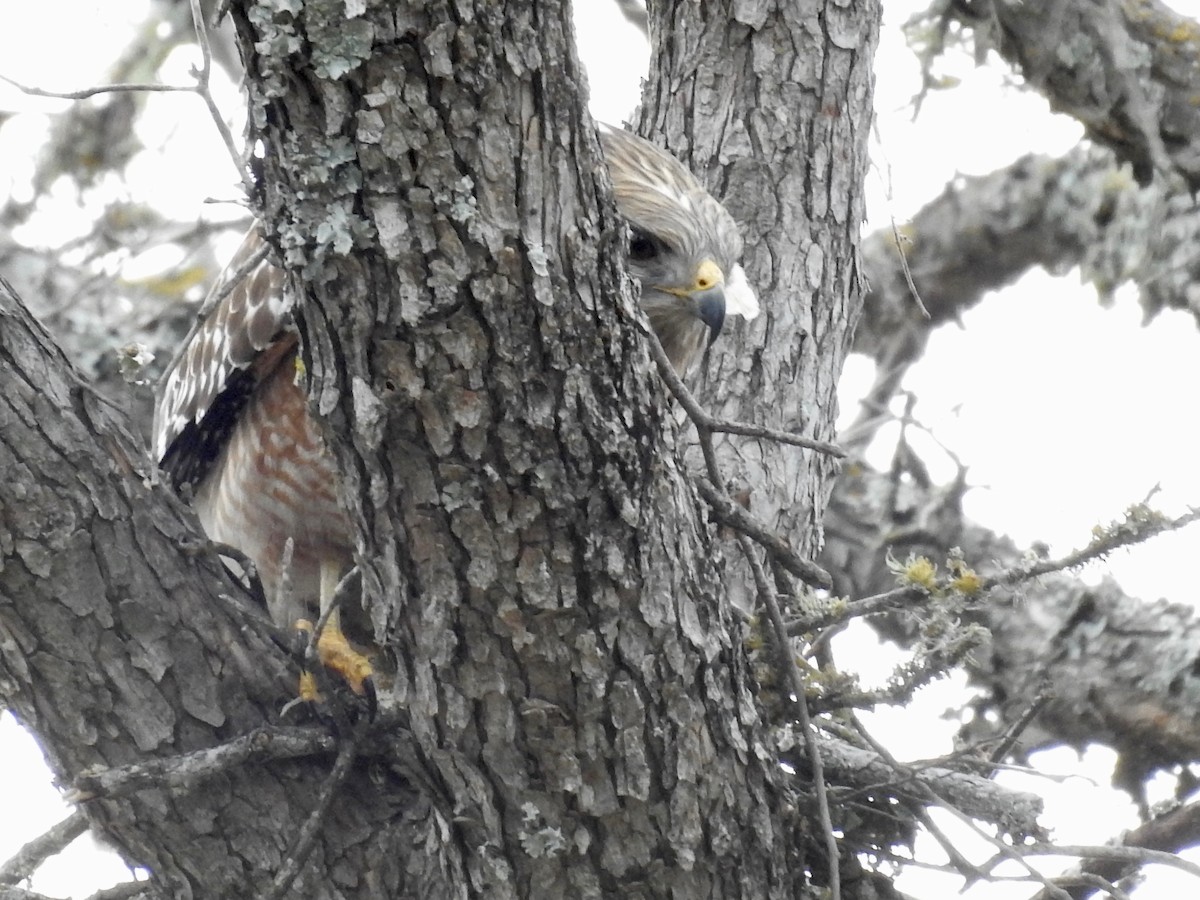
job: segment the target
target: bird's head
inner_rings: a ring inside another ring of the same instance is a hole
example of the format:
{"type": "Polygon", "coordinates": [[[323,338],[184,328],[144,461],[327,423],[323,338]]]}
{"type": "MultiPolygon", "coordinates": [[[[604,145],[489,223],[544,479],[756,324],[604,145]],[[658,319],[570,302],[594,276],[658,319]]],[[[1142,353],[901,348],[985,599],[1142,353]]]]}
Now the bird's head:
{"type": "Polygon", "coordinates": [[[600,136],[618,208],[630,227],[629,271],[640,282],[642,307],[675,369],[682,374],[720,332],[727,313],[753,318],[758,312],[758,302],[738,262],[743,244],[732,217],[673,156],[627,131],[601,125],[600,136]]]}

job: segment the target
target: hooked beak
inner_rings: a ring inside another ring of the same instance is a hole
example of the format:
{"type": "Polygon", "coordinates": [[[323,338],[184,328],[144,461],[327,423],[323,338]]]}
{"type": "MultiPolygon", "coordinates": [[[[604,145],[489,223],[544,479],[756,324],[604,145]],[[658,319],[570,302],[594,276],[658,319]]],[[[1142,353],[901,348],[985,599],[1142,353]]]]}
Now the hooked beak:
{"type": "Polygon", "coordinates": [[[721,332],[726,315],[725,278],[720,267],[713,260],[705,259],[697,268],[692,285],[685,289],[661,288],[659,289],[691,301],[694,313],[709,329],[708,345],[712,344],[721,332]]]}
{"type": "Polygon", "coordinates": [[[708,345],[712,344],[721,332],[725,318],[726,308],[725,293],[722,285],[718,285],[708,289],[694,293],[690,296],[696,304],[696,312],[699,319],[706,324],[709,329],[708,345]]]}

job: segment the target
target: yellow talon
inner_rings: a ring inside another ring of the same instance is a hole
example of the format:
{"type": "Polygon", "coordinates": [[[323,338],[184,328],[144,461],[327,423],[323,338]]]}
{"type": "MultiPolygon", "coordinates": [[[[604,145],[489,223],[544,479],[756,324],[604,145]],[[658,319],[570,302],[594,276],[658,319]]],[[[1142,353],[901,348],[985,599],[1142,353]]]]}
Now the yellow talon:
{"type": "MultiPolygon", "coordinates": [[[[366,699],[369,719],[374,720],[377,710],[377,696],[373,665],[368,657],[354,648],[341,629],[339,609],[329,609],[334,601],[339,579],[339,568],[335,563],[321,562],[320,609],[323,613],[328,611],[328,617],[316,643],[317,656],[323,668],[337,674],[355,694],[366,699]]],[[[322,701],[314,673],[303,670],[299,682],[298,696],[294,702],[318,703],[322,701]]],[[[306,619],[299,619],[294,626],[305,654],[315,629],[314,623],[306,619]]]]}
{"type": "Polygon", "coordinates": [[[365,694],[364,682],[373,674],[373,668],[367,657],[355,650],[341,630],[330,621],[323,630],[317,641],[318,658],[326,668],[338,673],[359,697],[365,694]]]}
{"type": "Polygon", "coordinates": [[[300,701],[310,703],[317,703],[321,702],[321,697],[317,685],[315,677],[311,672],[306,671],[302,671],[299,679],[298,698],[300,701]]]}
{"type": "MultiPolygon", "coordinates": [[[[374,718],[376,707],[376,694],[373,676],[374,670],[369,658],[355,649],[343,633],[336,613],[328,619],[317,641],[317,655],[322,666],[338,675],[356,695],[365,697],[368,701],[370,718],[374,718]]],[[[298,693],[300,699],[305,701],[320,702],[321,698],[314,675],[306,671],[301,673],[298,693]]],[[[295,629],[310,639],[315,627],[311,621],[302,619],[296,622],[295,629]]]]}

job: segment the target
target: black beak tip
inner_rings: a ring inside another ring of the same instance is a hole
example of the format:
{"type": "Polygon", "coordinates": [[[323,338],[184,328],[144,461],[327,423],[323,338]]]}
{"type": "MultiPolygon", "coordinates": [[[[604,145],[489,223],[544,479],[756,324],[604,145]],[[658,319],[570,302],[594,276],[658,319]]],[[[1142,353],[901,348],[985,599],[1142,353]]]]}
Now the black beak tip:
{"type": "Polygon", "coordinates": [[[708,346],[712,344],[721,333],[725,318],[725,303],[723,295],[719,293],[702,298],[698,304],[698,316],[709,328],[708,346]]]}

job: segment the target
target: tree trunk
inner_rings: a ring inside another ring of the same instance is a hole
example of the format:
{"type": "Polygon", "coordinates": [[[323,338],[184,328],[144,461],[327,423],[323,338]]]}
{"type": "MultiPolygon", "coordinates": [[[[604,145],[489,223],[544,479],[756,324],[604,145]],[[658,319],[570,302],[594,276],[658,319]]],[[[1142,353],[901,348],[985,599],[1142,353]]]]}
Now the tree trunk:
{"type": "MultiPolygon", "coordinates": [[[[706,408],[724,419],[752,422],[832,441],[836,416],[836,385],[861,309],[860,229],[865,216],[863,185],[868,164],[867,141],[873,110],[873,65],[881,12],[877,3],[787,4],[731,3],[651,3],[652,75],[645,88],[641,118],[644,131],[667,134],[669,148],[705,179],[741,224],[746,241],[745,266],[766,313],[753,321],[731,320],[724,338],[714,346],[697,392],[706,408]]],[[[836,468],[830,456],[773,442],[735,437],[717,443],[730,491],[746,492],[752,512],[786,536],[801,554],[815,555],[822,542],[821,524],[836,468]]],[[[744,566],[734,568],[727,588],[740,606],[754,607],[753,587],[744,566]]]]}
{"type": "MultiPolygon", "coordinates": [[[[131,765],[142,765],[217,746],[270,721],[295,682],[260,617],[247,608],[212,553],[204,551],[193,516],[152,477],[145,450],[130,437],[126,423],[86,386],[4,282],[0,281],[0,467],[6,475],[0,501],[0,698],[38,736],[60,784],[80,787],[80,776],[131,765]]],[[[310,738],[308,760],[220,768],[202,781],[182,775],[176,766],[142,781],[143,790],[77,796],[95,829],[132,864],[149,868],[166,897],[258,896],[287,853],[293,824],[307,817],[332,756],[310,738]]],[[[419,803],[400,804],[401,789],[382,793],[358,770],[335,799],[328,821],[347,825],[325,829],[301,896],[355,896],[344,884],[366,886],[365,871],[397,853],[366,840],[352,825],[409,847],[388,820],[413,818],[419,803]]],[[[269,736],[262,736],[259,756],[274,757],[269,736]]]]}
{"type": "MultiPolygon", "coordinates": [[[[297,850],[299,824],[326,800],[331,803],[291,897],[794,896],[805,893],[803,822],[760,718],[713,531],[677,453],[673,409],[648,358],[644,324],[621,267],[622,236],[582,97],[565,2],[479,3],[308,5],[295,11],[234,4],[248,71],[266,228],[297,291],[313,400],[340,465],[376,635],[398,664],[383,725],[342,749],[332,780],[332,744],[320,730],[264,731],[246,761],[185,778],[177,761],[147,790],[100,788],[86,807],[102,831],[169,896],[260,896],[297,850]]],[[[106,416],[9,295],[5,299],[5,382],[22,386],[6,399],[6,468],[23,476],[5,488],[4,652],[5,698],[40,736],[63,783],[97,786],[105,768],[212,747],[266,722],[290,689],[286,665],[260,621],[242,607],[210,556],[180,553],[194,533],[175,501],[145,479],[141,453],[106,416]]],[[[831,155],[819,135],[805,145],[798,119],[782,133],[748,120],[724,153],[736,160],[762,147],[778,157],[737,177],[778,186],[778,224],[810,206],[804,303],[784,316],[785,331],[806,320],[804,342],[786,333],[742,375],[775,379],[781,358],[806,385],[787,402],[811,410],[807,430],[830,433],[833,380],[858,302],[853,249],[860,217],[861,140],[831,155]],[[800,170],[849,197],[813,201],[800,170]]],[[[835,101],[809,91],[859,91],[842,113],[849,137],[865,135],[877,5],[867,4],[851,29],[812,10],[713,21],[743,42],[738,56],[807,33],[808,52],[827,54],[825,80],[793,82],[786,59],[768,63],[757,76],[807,99],[801,117],[835,101]]],[[[804,511],[792,536],[801,548],[815,547],[829,463],[802,455],[804,511]]],[[[672,97],[670,127],[715,111],[672,97]]],[[[769,284],[781,292],[801,258],[790,251],[769,284]]],[[[731,103],[755,88],[725,75],[731,103]]]]}
{"type": "Polygon", "coordinates": [[[405,710],[447,828],[430,834],[426,848],[446,874],[449,896],[786,896],[801,885],[780,771],[772,764],[704,510],[675,458],[675,434],[660,381],[648,362],[640,318],[622,280],[620,228],[603,184],[592,124],[584,112],[565,3],[424,5],[395,15],[375,9],[335,28],[317,8],[265,20],[258,8],[237,12],[251,71],[253,116],[268,147],[262,180],[268,229],[305,300],[302,330],[313,373],[312,396],[344,475],[344,498],[360,536],[359,556],[377,635],[399,663],[391,701],[405,710]]]}

